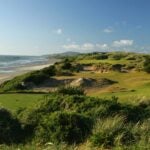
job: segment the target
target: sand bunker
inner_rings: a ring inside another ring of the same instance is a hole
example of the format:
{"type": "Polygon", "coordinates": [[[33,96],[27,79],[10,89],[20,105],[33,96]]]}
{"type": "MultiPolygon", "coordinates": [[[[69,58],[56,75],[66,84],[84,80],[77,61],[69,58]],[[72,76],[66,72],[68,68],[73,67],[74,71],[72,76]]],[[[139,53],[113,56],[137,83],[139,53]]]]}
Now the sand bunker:
{"type": "Polygon", "coordinates": [[[69,84],[72,86],[77,86],[90,88],[95,87],[102,87],[111,85],[117,82],[115,81],[113,81],[106,78],[102,78],[97,80],[96,79],[88,78],[79,78],[74,80],[69,84]]]}

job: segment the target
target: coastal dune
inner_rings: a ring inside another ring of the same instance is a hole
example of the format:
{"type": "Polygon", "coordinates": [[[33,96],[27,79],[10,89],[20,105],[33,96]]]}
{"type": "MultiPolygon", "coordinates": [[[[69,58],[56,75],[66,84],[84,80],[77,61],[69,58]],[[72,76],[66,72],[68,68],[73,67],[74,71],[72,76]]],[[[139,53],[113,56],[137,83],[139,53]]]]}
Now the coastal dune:
{"type": "Polygon", "coordinates": [[[11,76],[9,75],[0,75],[0,83],[1,83],[5,81],[11,79],[11,76]]]}
{"type": "Polygon", "coordinates": [[[53,61],[49,61],[43,64],[33,64],[22,66],[24,67],[16,68],[15,67],[14,72],[2,73],[0,73],[0,84],[7,80],[9,80],[19,75],[21,75],[28,72],[42,69],[51,65],[52,65],[57,61],[59,60],[51,60],[53,61]]]}

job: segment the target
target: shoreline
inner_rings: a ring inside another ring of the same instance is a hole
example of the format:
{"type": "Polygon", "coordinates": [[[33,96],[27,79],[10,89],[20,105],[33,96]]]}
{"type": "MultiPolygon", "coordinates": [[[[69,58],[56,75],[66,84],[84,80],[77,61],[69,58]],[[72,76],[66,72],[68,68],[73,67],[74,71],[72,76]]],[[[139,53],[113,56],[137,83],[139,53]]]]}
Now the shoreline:
{"type": "Polygon", "coordinates": [[[15,67],[14,72],[6,73],[0,73],[0,84],[1,84],[6,81],[11,79],[17,76],[22,75],[29,72],[33,71],[40,70],[54,64],[56,62],[60,60],[56,59],[53,59],[51,60],[50,60],[46,62],[35,64],[29,64],[22,66],[18,68],[16,68],[15,67]]]}

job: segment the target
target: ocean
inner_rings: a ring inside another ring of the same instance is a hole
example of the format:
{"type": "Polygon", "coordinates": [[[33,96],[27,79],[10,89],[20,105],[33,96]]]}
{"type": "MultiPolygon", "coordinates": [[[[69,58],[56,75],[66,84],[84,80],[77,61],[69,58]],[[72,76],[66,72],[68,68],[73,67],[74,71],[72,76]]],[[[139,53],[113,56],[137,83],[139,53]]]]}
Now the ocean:
{"type": "Polygon", "coordinates": [[[5,73],[11,73],[15,72],[16,69],[22,67],[27,66],[28,64],[28,66],[36,64],[43,64],[47,62],[48,60],[49,59],[45,56],[12,56],[4,55],[0,55],[0,74],[5,73]]]}

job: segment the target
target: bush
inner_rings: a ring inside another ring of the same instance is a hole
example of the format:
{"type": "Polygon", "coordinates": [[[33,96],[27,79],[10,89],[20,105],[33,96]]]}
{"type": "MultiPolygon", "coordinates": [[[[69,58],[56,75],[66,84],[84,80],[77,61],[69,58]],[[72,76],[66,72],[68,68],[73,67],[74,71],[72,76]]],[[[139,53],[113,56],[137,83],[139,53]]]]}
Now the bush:
{"type": "Polygon", "coordinates": [[[49,79],[49,75],[48,75],[41,71],[34,71],[34,72],[23,74],[25,75],[18,76],[9,81],[7,81],[0,85],[1,90],[4,91],[9,91],[24,90],[30,87],[28,85],[29,83],[37,85],[40,84],[46,80],[49,79]]]}
{"type": "Polygon", "coordinates": [[[119,144],[132,144],[130,143],[134,142],[134,137],[132,133],[128,130],[128,125],[126,128],[124,122],[124,118],[120,116],[115,116],[114,118],[110,117],[106,119],[102,120],[98,120],[93,131],[93,133],[91,137],[91,141],[94,146],[104,146],[106,148],[110,147],[115,146],[116,142],[118,145],[117,141],[119,136],[119,144]]]}
{"type": "Polygon", "coordinates": [[[66,58],[62,63],[62,69],[67,70],[71,69],[72,67],[72,65],[70,61],[68,61],[70,60],[66,58]]]}
{"type": "Polygon", "coordinates": [[[51,76],[55,76],[56,74],[56,69],[54,65],[52,65],[48,67],[41,70],[44,74],[51,76]]]}
{"type": "Polygon", "coordinates": [[[126,116],[126,121],[129,122],[135,122],[135,123],[140,121],[144,121],[142,120],[149,118],[150,114],[150,106],[148,105],[144,105],[146,106],[139,104],[135,106],[129,105],[122,105],[122,109],[121,107],[120,113],[126,116]]]}
{"type": "Polygon", "coordinates": [[[13,117],[9,111],[3,108],[0,108],[0,144],[6,144],[19,143],[21,141],[22,137],[22,132],[23,134],[22,130],[21,125],[19,121],[13,117]]]}
{"type": "Polygon", "coordinates": [[[125,65],[119,64],[115,64],[113,65],[112,66],[112,70],[115,71],[121,72],[121,71],[124,66],[125,65]]]}
{"type": "Polygon", "coordinates": [[[73,74],[71,70],[66,70],[58,69],[56,73],[56,76],[73,76],[73,74]]]}
{"type": "Polygon", "coordinates": [[[150,56],[146,56],[148,57],[145,57],[144,66],[143,64],[144,70],[145,72],[150,73],[150,56]]]}
{"type": "Polygon", "coordinates": [[[30,82],[35,84],[36,85],[37,85],[43,82],[48,79],[49,79],[49,76],[46,74],[40,71],[35,71],[37,72],[30,73],[30,75],[24,79],[24,82],[30,82]]]}
{"type": "Polygon", "coordinates": [[[100,54],[95,54],[93,57],[93,59],[101,60],[108,59],[108,55],[104,53],[98,53],[100,54]]]}
{"type": "Polygon", "coordinates": [[[78,87],[73,87],[69,86],[67,87],[62,87],[58,88],[57,92],[62,94],[75,95],[84,95],[84,90],[82,88],[78,87]]]}
{"type": "Polygon", "coordinates": [[[69,144],[77,143],[81,142],[85,140],[89,134],[92,128],[92,121],[90,118],[80,114],[75,113],[61,112],[56,112],[43,118],[40,125],[37,128],[36,134],[36,138],[37,138],[43,143],[51,141],[56,143],[65,142],[69,144]]]}
{"type": "Polygon", "coordinates": [[[89,116],[94,116],[92,117],[96,119],[101,118],[106,118],[106,117],[114,115],[120,112],[121,106],[117,101],[117,99],[116,98],[112,98],[112,100],[108,100],[97,98],[85,97],[83,102],[78,105],[78,108],[79,112],[84,113],[89,116]]]}
{"type": "Polygon", "coordinates": [[[110,100],[98,98],[91,97],[83,95],[76,94],[76,92],[70,92],[64,90],[62,93],[56,92],[48,94],[33,107],[30,109],[18,111],[19,113],[18,117],[21,121],[24,128],[25,134],[24,135],[27,141],[36,140],[42,143],[51,142],[58,143],[65,142],[68,144],[79,143],[85,140],[89,136],[91,136],[91,141],[93,145],[98,146],[112,147],[118,143],[121,145],[128,145],[138,141],[141,138],[143,138],[143,132],[132,131],[133,127],[136,126],[136,123],[140,124],[149,118],[150,114],[150,110],[149,101],[143,101],[136,105],[130,105],[118,103],[118,98],[114,97],[110,100]],[[90,131],[91,131],[93,124],[95,127],[92,135],[90,131]],[[90,119],[92,115],[92,120],[90,119]],[[95,121],[99,120],[99,122],[95,121]]]}
{"type": "Polygon", "coordinates": [[[19,76],[14,78],[14,79],[6,81],[0,85],[0,89],[3,91],[9,91],[22,90],[27,88],[23,86],[22,83],[22,82],[24,78],[24,76],[27,76],[25,75],[23,76],[19,76]]]}
{"type": "Polygon", "coordinates": [[[115,60],[119,60],[126,57],[126,56],[129,54],[120,52],[116,52],[111,54],[111,58],[115,60]]]}

